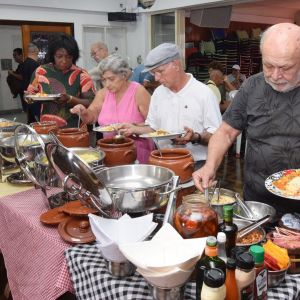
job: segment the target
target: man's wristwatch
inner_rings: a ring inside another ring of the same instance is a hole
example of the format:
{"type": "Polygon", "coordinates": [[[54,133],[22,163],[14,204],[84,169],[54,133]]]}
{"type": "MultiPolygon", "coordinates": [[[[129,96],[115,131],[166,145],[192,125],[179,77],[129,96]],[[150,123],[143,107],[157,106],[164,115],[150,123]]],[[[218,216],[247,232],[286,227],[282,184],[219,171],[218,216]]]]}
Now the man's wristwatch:
{"type": "Polygon", "coordinates": [[[200,133],[194,132],[194,136],[195,136],[197,137],[190,142],[193,144],[200,144],[200,143],[202,139],[202,138],[200,133]]]}

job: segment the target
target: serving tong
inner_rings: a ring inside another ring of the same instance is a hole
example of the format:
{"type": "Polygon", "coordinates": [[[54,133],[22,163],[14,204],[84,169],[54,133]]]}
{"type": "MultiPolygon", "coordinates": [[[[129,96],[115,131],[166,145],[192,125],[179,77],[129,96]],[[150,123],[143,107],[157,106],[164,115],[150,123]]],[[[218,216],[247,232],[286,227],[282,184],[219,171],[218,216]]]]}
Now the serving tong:
{"type": "Polygon", "coordinates": [[[238,193],[237,194],[236,192],[235,197],[237,201],[239,206],[241,207],[245,214],[247,218],[251,219],[255,219],[255,217],[252,211],[249,207],[245,201],[243,201],[238,193]]]}
{"type": "Polygon", "coordinates": [[[241,239],[242,238],[253,231],[260,226],[268,221],[270,217],[270,215],[267,215],[254,222],[239,230],[237,234],[237,239],[241,239]]]}

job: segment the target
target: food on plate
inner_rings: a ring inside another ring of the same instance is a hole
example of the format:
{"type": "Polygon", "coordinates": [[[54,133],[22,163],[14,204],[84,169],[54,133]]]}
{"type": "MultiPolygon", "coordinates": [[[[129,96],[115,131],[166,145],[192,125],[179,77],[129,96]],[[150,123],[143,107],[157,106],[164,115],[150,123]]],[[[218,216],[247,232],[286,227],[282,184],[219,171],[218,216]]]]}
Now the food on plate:
{"type": "Polygon", "coordinates": [[[8,121],[1,121],[0,124],[0,128],[8,127],[16,125],[15,124],[15,123],[8,121]]]}
{"type": "Polygon", "coordinates": [[[286,195],[289,196],[300,196],[300,170],[287,170],[289,171],[285,171],[283,176],[279,179],[272,183],[286,195]]]}
{"type": "Polygon", "coordinates": [[[279,227],[275,227],[275,230],[270,237],[274,244],[275,244],[286,249],[300,249],[300,233],[293,230],[291,230],[284,228],[279,227]]]}
{"type": "Polygon", "coordinates": [[[287,250],[278,246],[270,240],[268,240],[263,246],[263,247],[265,251],[265,263],[267,267],[268,270],[275,271],[285,269],[288,267],[290,262],[287,250]]]}
{"type": "Polygon", "coordinates": [[[262,238],[262,233],[258,230],[254,230],[245,236],[237,240],[237,243],[242,244],[254,244],[260,242],[262,238]]]}
{"type": "Polygon", "coordinates": [[[108,126],[102,126],[101,129],[103,131],[115,131],[115,127],[111,125],[106,125],[108,126]]]}
{"type": "Polygon", "coordinates": [[[49,95],[46,93],[41,92],[39,93],[38,93],[32,96],[41,97],[45,97],[49,95]]]}
{"type": "MultiPolygon", "coordinates": [[[[84,162],[88,163],[88,164],[93,162],[99,160],[99,156],[98,154],[94,152],[90,152],[76,153],[76,150],[75,152],[84,162]]],[[[42,160],[41,158],[41,163],[47,165],[48,165],[48,160],[46,156],[43,156],[42,160]]]]}
{"type": "Polygon", "coordinates": [[[148,134],[150,135],[148,136],[152,137],[163,136],[171,134],[167,131],[162,129],[159,129],[157,130],[148,134]]]}
{"type": "Polygon", "coordinates": [[[231,204],[235,202],[235,198],[231,197],[232,196],[224,195],[220,194],[218,200],[218,195],[216,194],[214,194],[213,198],[211,200],[211,204],[231,204]]]}

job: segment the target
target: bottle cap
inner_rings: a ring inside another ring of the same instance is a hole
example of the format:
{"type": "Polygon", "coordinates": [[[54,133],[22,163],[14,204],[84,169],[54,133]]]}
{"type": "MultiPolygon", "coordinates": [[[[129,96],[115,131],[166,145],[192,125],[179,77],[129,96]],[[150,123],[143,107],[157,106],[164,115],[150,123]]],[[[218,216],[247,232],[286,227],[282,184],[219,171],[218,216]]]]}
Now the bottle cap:
{"type": "Polygon", "coordinates": [[[222,243],[226,242],[226,234],[223,232],[218,232],[217,237],[217,239],[218,243],[222,243]]]}
{"type": "Polygon", "coordinates": [[[233,206],[231,205],[227,205],[223,206],[223,211],[224,217],[227,216],[233,216],[233,206]]]}
{"type": "Polygon", "coordinates": [[[231,258],[227,258],[226,267],[227,269],[231,270],[235,270],[236,268],[236,262],[235,260],[231,258]]]}
{"type": "Polygon", "coordinates": [[[239,267],[243,269],[250,269],[254,268],[254,261],[253,256],[249,253],[245,252],[247,253],[242,253],[236,254],[236,263],[237,267],[239,267]]]}
{"type": "Polygon", "coordinates": [[[217,245],[217,239],[213,236],[208,236],[206,240],[206,245],[210,246],[212,247],[217,245]]]}
{"type": "Polygon", "coordinates": [[[262,246],[256,245],[252,245],[250,248],[250,254],[253,256],[254,260],[255,263],[260,264],[264,262],[264,248],[262,246]]]}
{"type": "Polygon", "coordinates": [[[204,282],[207,286],[215,288],[221,287],[224,284],[225,280],[225,276],[224,272],[220,269],[216,268],[212,268],[210,269],[206,269],[204,273],[204,282]]]}

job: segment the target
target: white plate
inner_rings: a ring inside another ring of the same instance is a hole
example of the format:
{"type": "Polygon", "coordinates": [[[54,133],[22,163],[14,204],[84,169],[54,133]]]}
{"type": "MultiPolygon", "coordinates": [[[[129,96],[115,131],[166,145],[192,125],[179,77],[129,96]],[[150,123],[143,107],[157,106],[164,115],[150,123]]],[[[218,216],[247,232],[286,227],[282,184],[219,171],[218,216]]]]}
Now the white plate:
{"type": "Polygon", "coordinates": [[[93,131],[107,133],[111,132],[112,133],[117,131],[116,126],[121,124],[117,123],[114,123],[116,124],[113,124],[102,126],[97,127],[93,128],[93,131]]]}
{"type": "Polygon", "coordinates": [[[300,171],[300,169],[287,169],[289,170],[285,170],[277,172],[269,176],[265,181],[265,186],[268,191],[278,196],[289,199],[300,200],[300,196],[287,195],[286,191],[285,191],[278,188],[274,185],[274,182],[280,179],[288,174],[292,171],[300,171]]]}
{"type": "Polygon", "coordinates": [[[145,138],[150,138],[158,140],[171,139],[178,138],[176,137],[180,137],[185,133],[183,132],[173,132],[175,133],[171,133],[164,135],[153,136],[149,134],[150,133],[140,135],[140,137],[145,138]]]}
{"type": "Polygon", "coordinates": [[[60,98],[61,94],[47,94],[47,96],[28,95],[25,96],[26,99],[29,99],[35,101],[54,101],[60,98]]]}

